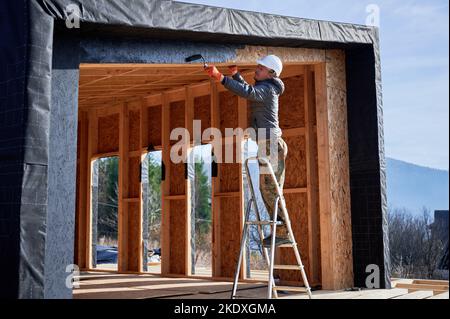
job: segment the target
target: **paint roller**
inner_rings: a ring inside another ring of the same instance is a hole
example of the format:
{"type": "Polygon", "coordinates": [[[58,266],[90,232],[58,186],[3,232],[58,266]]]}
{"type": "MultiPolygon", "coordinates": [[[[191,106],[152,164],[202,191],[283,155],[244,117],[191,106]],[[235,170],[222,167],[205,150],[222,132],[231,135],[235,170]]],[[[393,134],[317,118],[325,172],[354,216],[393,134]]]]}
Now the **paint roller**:
{"type": "Polygon", "coordinates": [[[208,67],[208,64],[207,64],[205,59],[204,58],[201,54],[194,54],[196,55],[192,55],[186,58],[185,57],[185,62],[191,62],[199,60],[203,60],[203,65],[205,69],[208,67]]]}
{"type": "MultiPolygon", "coordinates": [[[[206,69],[208,66],[205,59],[204,58],[201,54],[194,54],[196,55],[192,55],[184,59],[186,63],[199,60],[203,60],[204,68],[206,69]]],[[[228,67],[234,67],[237,65],[235,64],[231,65],[228,67]]]]}

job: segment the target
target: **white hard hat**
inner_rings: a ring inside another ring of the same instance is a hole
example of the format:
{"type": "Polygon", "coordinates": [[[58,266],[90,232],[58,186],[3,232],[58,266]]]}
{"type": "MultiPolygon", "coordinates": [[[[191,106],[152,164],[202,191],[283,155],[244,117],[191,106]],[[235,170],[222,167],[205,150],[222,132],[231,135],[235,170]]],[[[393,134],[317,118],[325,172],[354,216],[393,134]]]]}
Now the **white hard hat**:
{"type": "Polygon", "coordinates": [[[258,60],[257,61],[258,64],[265,66],[270,69],[274,70],[276,72],[276,76],[280,76],[281,72],[282,72],[283,66],[281,61],[280,58],[274,55],[268,55],[258,60]]]}

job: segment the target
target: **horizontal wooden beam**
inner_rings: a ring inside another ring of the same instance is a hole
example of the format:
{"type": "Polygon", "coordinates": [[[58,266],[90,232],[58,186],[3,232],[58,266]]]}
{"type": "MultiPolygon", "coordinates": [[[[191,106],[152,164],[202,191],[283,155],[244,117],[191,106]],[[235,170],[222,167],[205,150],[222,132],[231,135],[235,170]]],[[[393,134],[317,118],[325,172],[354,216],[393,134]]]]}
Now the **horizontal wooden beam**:
{"type": "Polygon", "coordinates": [[[287,194],[300,193],[306,193],[307,191],[307,187],[300,187],[298,188],[284,188],[283,190],[283,194],[287,194]]]}
{"type": "Polygon", "coordinates": [[[179,195],[165,195],[164,194],[163,199],[168,200],[181,200],[186,198],[186,195],[185,194],[181,194],[179,195]]]}
{"type": "MultiPolygon", "coordinates": [[[[181,68],[185,69],[202,67],[204,65],[201,63],[191,63],[187,64],[167,63],[163,64],[151,63],[80,63],[80,70],[85,69],[111,69],[134,68],[138,68],[145,69],[143,68],[157,69],[177,69],[181,68]]],[[[232,64],[235,65],[237,64],[240,67],[255,67],[256,63],[230,63],[213,63],[217,67],[226,67],[232,64]]],[[[306,65],[314,63],[314,62],[286,62],[283,64],[284,66],[297,65],[306,65]]]]}
{"type": "Polygon", "coordinates": [[[440,284],[417,284],[401,283],[396,283],[395,288],[413,289],[422,290],[447,290],[449,289],[449,285],[448,284],[444,285],[440,284]]]}
{"type": "Polygon", "coordinates": [[[114,151],[112,152],[98,153],[91,156],[91,161],[101,158],[111,157],[118,156],[119,156],[119,151],[114,151]]]}
{"type": "Polygon", "coordinates": [[[230,197],[236,197],[240,195],[240,192],[218,192],[213,195],[215,197],[225,198],[230,197]]]}

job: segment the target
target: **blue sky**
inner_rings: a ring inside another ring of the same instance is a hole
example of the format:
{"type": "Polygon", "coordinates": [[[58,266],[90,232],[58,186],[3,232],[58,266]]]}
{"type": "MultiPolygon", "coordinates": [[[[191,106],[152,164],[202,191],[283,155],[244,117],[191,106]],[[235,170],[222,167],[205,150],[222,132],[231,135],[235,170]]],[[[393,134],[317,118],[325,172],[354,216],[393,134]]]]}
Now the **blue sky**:
{"type": "Polygon", "coordinates": [[[367,16],[366,7],[371,4],[376,4],[380,11],[380,30],[383,88],[385,146],[386,156],[424,166],[448,170],[449,165],[449,3],[445,0],[410,1],[406,0],[363,1],[359,0],[324,0],[320,1],[302,0],[244,0],[230,0],[226,1],[210,0],[183,0],[188,2],[246,10],[315,19],[364,24],[367,16]]]}

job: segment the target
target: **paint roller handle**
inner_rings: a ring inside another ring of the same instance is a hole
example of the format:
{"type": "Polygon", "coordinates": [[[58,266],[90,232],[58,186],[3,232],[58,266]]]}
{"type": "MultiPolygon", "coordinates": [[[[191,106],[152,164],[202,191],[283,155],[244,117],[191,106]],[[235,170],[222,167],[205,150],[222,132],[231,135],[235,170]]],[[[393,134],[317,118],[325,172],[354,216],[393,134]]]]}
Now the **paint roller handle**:
{"type": "Polygon", "coordinates": [[[231,76],[235,75],[238,71],[238,69],[237,65],[231,65],[229,66],[228,67],[229,71],[231,72],[231,76]]]}

